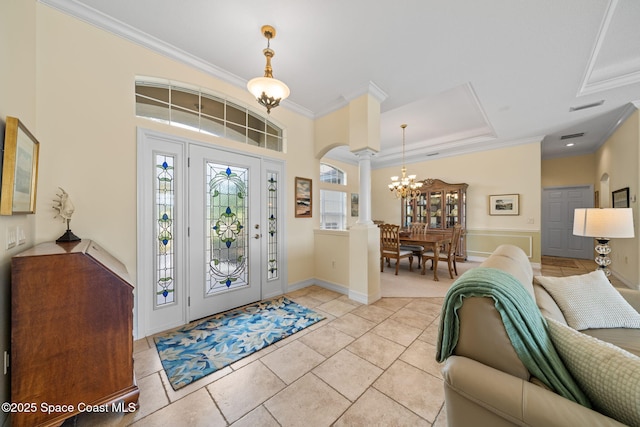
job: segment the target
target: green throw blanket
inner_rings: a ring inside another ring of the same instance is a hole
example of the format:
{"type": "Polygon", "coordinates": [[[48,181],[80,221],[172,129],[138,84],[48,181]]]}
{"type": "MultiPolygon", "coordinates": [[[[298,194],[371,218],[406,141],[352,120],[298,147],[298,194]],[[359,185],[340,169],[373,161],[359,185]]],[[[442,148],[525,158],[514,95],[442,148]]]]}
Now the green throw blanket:
{"type": "Polygon", "coordinates": [[[459,278],[448,291],[442,309],[436,359],[441,362],[451,355],[457,343],[459,334],[459,322],[457,311],[463,304],[463,299],[467,297],[491,297],[495,302],[495,308],[501,315],[506,331],[519,358],[532,375],[539,379],[548,387],[564,397],[589,408],[591,403],[577,385],[557,353],[548,335],[546,322],[532,297],[516,278],[500,269],[480,267],[468,271],[459,278]]]}

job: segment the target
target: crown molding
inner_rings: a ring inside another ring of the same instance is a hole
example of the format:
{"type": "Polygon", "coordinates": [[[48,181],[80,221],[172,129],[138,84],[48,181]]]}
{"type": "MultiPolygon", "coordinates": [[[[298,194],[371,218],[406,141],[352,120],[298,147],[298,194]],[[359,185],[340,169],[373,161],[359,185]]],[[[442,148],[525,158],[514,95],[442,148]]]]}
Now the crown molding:
{"type": "Polygon", "coordinates": [[[626,104],[619,117],[616,121],[604,135],[602,139],[594,151],[595,151],[605,143],[619,128],[634,112],[640,108],[640,101],[634,101],[626,104]]]}
{"type": "Polygon", "coordinates": [[[611,23],[618,8],[619,0],[609,0],[599,31],[584,74],[583,79],[578,91],[577,96],[582,96],[612,89],[640,82],[640,70],[630,71],[621,66],[617,67],[617,75],[612,77],[595,80],[594,75],[597,60],[602,50],[604,42],[608,32],[610,31],[611,23]]]}
{"type": "Polygon", "coordinates": [[[336,111],[348,105],[352,101],[363,95],[368,94],[372,96],[381,104],[389,95],[380,88],[380,87],[370,80],[367,84],[352,92],[346,95],[341,96],[336,102],[328,106],[315,115],[315,118],[320,118],[336,111]]]}

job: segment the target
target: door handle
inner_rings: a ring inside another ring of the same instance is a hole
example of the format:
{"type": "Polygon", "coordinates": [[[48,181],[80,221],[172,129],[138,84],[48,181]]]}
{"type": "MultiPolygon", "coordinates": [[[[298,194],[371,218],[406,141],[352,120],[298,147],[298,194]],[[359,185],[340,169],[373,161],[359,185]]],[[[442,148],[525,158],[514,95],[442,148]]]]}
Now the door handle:
{"type": "Polygon", "coordinates": [[[254,239],[258,239],[262,236],[259,234],[255,234],[254,237],[254,239]]]}

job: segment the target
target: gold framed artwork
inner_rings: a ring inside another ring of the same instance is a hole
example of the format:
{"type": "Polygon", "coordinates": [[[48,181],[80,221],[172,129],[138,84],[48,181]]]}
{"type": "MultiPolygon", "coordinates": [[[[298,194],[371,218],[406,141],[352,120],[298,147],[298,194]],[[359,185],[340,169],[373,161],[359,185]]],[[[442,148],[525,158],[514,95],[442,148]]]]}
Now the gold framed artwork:
{"type": "Polygon", "coordinates": [[[519,194],[503,194],[501,195],[490,195],[489,198],[490,210],[489,215],[519,215],[519,194]]]}
{"type": "Polygon", "coordinates": [[[312,180],[307,178],[295,177],[295,218],[312,218],[312,180]]]}
{"type": "Polygon", "coordinates": [[[7,117],[6,121],[2,165],[2,176],[0,198],[0,215],[31,214],[35,213],[36,203],[36,194],[38,170],[39,142],[19,119],[14,117],[7,117]]]}

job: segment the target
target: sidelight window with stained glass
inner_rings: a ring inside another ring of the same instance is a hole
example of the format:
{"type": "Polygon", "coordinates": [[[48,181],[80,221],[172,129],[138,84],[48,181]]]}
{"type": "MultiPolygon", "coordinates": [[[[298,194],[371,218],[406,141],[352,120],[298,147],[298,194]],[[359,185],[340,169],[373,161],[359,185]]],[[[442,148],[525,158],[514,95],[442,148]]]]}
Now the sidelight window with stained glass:
{"type": "Polygon", "coordinates": [[[155,268],[156,290],[155,308],[175,303],[175,247],[174,243],[175,201],[174,156],[158,154],[155,156],[156,170],[155,191],[156,239],[156,264],[155,268]]]}
{"type": "Polygon", "coordinates": [[[277,227],[278,209],[278,173],[274,172],[269,172],[267,178],[267,195],[268,199],[267,210],[267,222],[268,226],[267,241],[267,257],[268,261],[267,266],[267,279],[276,279],[279,277],[278,272],[278,263],[279,259],[278,248],[278,231],[277,227]]]}
{"type": "Polygon", "coordinates": [[[248,233],[249,229],[246,223],[248,219],[248,181],[249,169],[207,162],[206,167],[206,190],[207,234],[205,295],[211,295],[246,286],[249,282],[247,257],[249,249],[248,233]]]}

